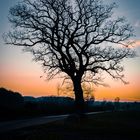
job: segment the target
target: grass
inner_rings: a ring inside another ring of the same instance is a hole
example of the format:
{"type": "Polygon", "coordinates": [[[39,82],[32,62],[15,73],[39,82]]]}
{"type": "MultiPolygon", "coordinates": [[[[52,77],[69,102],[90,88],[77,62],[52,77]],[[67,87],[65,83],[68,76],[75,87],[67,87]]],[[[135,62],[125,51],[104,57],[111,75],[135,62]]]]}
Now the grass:
{"type": "Polygon", "coordinates": [[[21,140],[77,140],[127,140],[133,140],[137,139],[137,136],[139,136],[140,128],[140,112],[132,111],[127,112],[129,111],[125,112],[108,112],[100,114],[92,115],[89,116],[84,118],[79,119],[78,117],[71,116],[64,120],[61,120],[42,125],[31,127],[26,128],[18,130],[12,132],[7,135],[4,140],[6,140],[6,138],[10,140],[20,139],[21,140]]]}

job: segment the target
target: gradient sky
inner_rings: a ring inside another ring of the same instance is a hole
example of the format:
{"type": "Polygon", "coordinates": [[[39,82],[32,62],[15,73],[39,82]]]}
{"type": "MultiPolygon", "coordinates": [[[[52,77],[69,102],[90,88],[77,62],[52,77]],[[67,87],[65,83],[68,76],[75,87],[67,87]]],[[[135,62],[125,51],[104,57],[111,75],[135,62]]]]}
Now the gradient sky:
{"type": "MultiPolygon", "coordinates": [[[[4,87],[8,89],[22,93],[22,95],[35,96],[39,96],[56,95],[56,87],[59,82],[60,84],[60,79],[56,79],[46,83],[45,78],[40,78],[41,75],[44,75],[42,69],[40,65],[32,61],[33,56],[29,53],[23,53],[21,47],[15,46],[9,46],[5,45],[2,38],[2,34],[10,29],[10,25],[8,21],[8,12],[10,7],[16,4],[19,0],[0,0],[0,87],[4,87]]],[[[133,59],[128,59],[123,62],[123,64],[125,67],[125,71],[124,71],[126,79],[129,83],[128,85],[124,85],[124,84],[118,81],[117,82],[107,77],[105,83],[109,84],[109,87],[95,87],[96,91],[94,94],[96,99],[103,99],[112,100],[116,97],[120,97],[121,100],[130,101],[140,101],[140,7],[139,9],[140,4],[140,0],[114,0],[120,7],[115,11],[115,16],[125,16],[132,25],[135,30],[136,37],[132,38],[136,41],[135,46],[137,53],[139,56],[133,59]]],[[[103,0],[107,2],[112,2],[113,0],[103,0]]]]}

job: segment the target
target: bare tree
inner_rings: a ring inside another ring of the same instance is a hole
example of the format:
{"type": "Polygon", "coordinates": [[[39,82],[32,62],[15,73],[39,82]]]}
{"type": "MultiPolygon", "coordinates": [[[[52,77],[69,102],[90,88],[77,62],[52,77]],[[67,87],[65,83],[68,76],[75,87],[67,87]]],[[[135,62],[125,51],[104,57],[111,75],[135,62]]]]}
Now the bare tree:
{"type": "Polygon", "coordinates": [[[56,89],[57,89],[57,96],[60,96],[60,92],[61,86],[58,82],[56,89]]]}
{"type": "Polygon", "coordinates": [[[34,60],[42,62],[42,67],[43,65],[45,71],[47,71],[49,79],[51,79],[56,75],[60,73],[66,74],[72,81],[73,83],[75,98],[75,102],[78,109],[83,109],[84,104],[83,91],[81,85],[83,81],[93,82],[96,84],[101,84],[101,78],[99,74],[105,72],[115,79],[119,79],[124,82],[123,75],[123,67],[120,63],[123,58],[132,57],[134,56],[134,52],[128,47],[129,43],[128,40],[133,34],[133,30],[131,26],[126,22],[124,18],[117,18],[113,17],[113,11],[117,4],[113,3],[108,5],[104,4],[102,0],[23,0],[23,1],[11,8],[10,11],[9,22],[13,25],[13,29],[6,36],[6,43],[15,45],[20,46],[24,46],[24,50],[31,52],[34,56],[34,60]]]}
{"type": "Polygon", "coordinates": [[[82,86],[83,91],[84,99],[88,101],[90,100],[94,101],[95,99],[94,93],[93,95],[95,89],[94,89],[92,85],[90,84],[83,83],[82,86]]]}

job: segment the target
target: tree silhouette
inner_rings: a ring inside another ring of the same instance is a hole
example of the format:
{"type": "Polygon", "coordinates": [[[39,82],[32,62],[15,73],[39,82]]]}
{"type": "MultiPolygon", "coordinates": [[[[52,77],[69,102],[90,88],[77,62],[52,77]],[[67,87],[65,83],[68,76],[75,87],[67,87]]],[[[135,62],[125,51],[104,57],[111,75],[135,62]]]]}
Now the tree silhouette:
{"type": "Polygon", "coordinates": [[[123,67],[120,63],[123,58],[132,57],[134,56],[134,52],[128,47],[130,43],[128,40],[133,34],[133,30],[131,26],[126,22],[124,18],[115,18],[113,15],[113,11],[117,4],[113,3],[108,5],[104,4],[102,0],[24,0],[24,1],[16,5],[10,9],[9,21],[13,25],[13,29],[9,33],[5,35],[6,41],[7,44],[11,44],[19,46],[24,46],[24,50],[31,52],[34,56],[34,60],[42,62],[45,72],[47,71],[48,75],[48,79],[52,79],[57,74],[61,73],[68,77],[72,80],[74,89],[75,98],[75,102],[78,109],[82,110],[84,106],[83,91],[81,85],[83,81],[93,82],[96,84],[102,84],[100,73],[105,72],[115,79],[119,79],[124,82],[123,75],[123,67]]]}

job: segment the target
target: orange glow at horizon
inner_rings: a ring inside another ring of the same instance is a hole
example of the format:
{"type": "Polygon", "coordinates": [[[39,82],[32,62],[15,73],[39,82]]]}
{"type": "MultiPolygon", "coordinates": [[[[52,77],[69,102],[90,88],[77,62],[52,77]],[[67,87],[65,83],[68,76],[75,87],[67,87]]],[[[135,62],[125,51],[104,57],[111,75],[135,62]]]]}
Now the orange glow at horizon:
{"type": "MultiPolygon", "coordinates": [[[[41,78],[40,76],[43,75],[41,66],[37,63],[31,61],[33,57],[30,53],[22,53],[22,47],[10,45],[6,45],[2,38],[2,34],[8,32],[11,28],[7,17],[9,12],[9,8],[13,5],[17,4],[17,0],[4,0],[1,2],[0,23],[0,86],[13,91],[21,93],[24,96],[32,96],[36,97],[43,96],[50,96],[52,95],[57,96],[57,85],[61,83],[62,79],[54,79],[48,82],[44,80],[46,77],[41,78]]],[[[140,14],[139,1],[126,0],[116,0],[120,8],[114,11],[113,18],[118,17],[123,17],[121,16],[127,17],[128,22],[133,25],[135,37],[133,37],[129,42],[134,41],[132,49],[135,49],[138,56],[132,59],[125,59],[122,63],[125,69],[124,73],[126,81],[131,82],[127,85],[125,85],[118,81],[114,81],[106,75],[105,83],[110,85],[110,87],[95,86],[95,90],[94,94],[96,100],[102,100],[104,99],[109,100],[113,100],[117,97],[119,97],[121,101],[140,101],[140,19],[139,12],[140,14]]],[[[108,1],[109,3],[113,0],[109,0],[111,1],[108,1]]]]}
{"type": "MultiPolygon", "coordinates": [[[[43,96],[50,96],[52,95],[57,96],[57,83],[61,84],[62,79],[54,79],[50,81],[49,82],[44,80],[46,78],[39,78],[42,74],[42,69],[40,65],[36,63],[31,61],[31,55],[27,54],[22,54],[20,50],[21,49],[16,48],[10,48],[11,50],[9,51],[14,52],[14,49],[16,49],[16,53],[11,53],[7,56],[9,57],[3,57],[3,61],[1,58],[0,63],[0,87],[2,87],[6,88],[10,90],[16,91],[20,93],[24,96],[36,96],[34,97],[43,96]]],[[[118,81],[114,81],[106,75],[105,83],[109,84],[110,86],[111,87],[106,87],[98,86],[100,87],[95,87],[95,91],[94,95],[96,100],[102,100],[104,99],[109,100],[113,100],[117,97],[118,97],[123,101],[140,101],[140,67],[139,63],[140,61],[140,57],[137,58],[129,60],[125,60],[123,63],[125,68],[124,75],[125,73],[126,80],[130,82],[130,84],[126,85],[125,85],[118,81]]],[[[7,55],[7,54],[4,54],[7,51],[2,51],[4,56],[7,55]]],[[[8,48],[3,48],[6,49],[8,48]]]]}
{"type": "MultiPolygon", "coordinates": [[[[49,81],[50,82],[43,80],[45,79],[40,78],[40,75],[36,73],[32,73],[32,75],[22,75],[22,76],[18,74],[14,75],[0,75],[0,86],[7,88],[7,89],[19,92],[24,96],[33,96],[37,97],[42,96],[49,96],[54,95],[52,96],[57,96],[57,84],[62,80],[58,79],[49,81]]],[[[117,97],[118,97],[123,101],[140,101],[140,93],[139,80],[140,78],[136,78],[138,79],[133,83],[131,83],[127,85],[125,85],[121,83],[115,82],[111,85],[111,81],[109,84],[110,84],[110,87],[104,87],[98,86],[100,87],[95,87],[95,90],[94,95],[96,100],[102,100],[104,99],[109,100],[113,100],[117,97]]]]}

